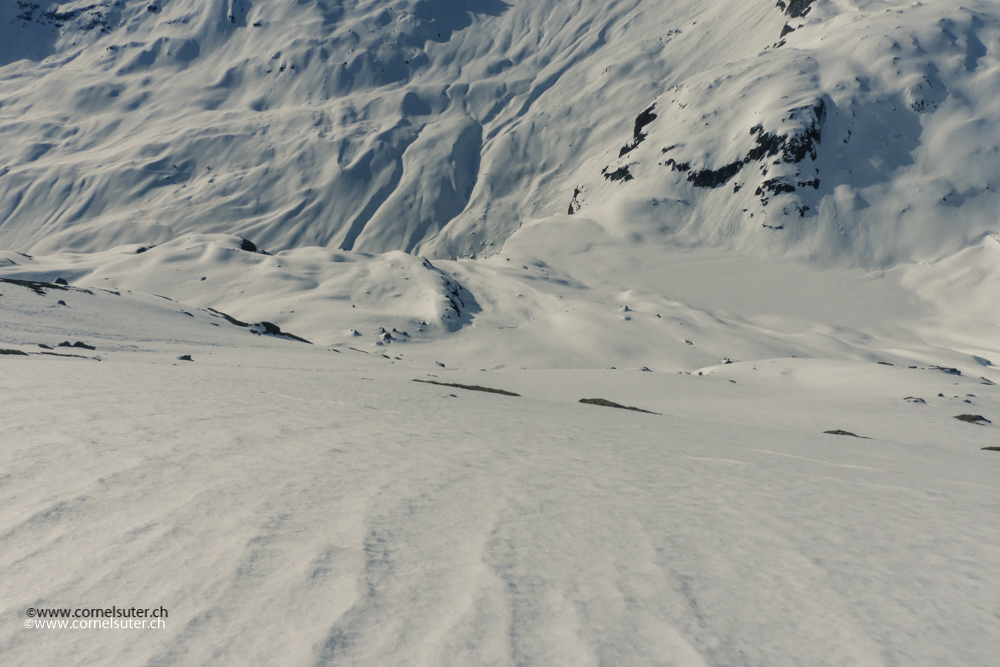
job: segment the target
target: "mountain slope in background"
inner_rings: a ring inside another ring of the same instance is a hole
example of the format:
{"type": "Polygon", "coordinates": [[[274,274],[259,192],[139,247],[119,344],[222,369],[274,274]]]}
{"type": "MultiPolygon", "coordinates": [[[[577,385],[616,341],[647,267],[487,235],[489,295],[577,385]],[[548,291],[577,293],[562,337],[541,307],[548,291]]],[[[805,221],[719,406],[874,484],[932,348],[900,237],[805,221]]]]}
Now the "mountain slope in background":
{"type": "Polygon", "coordinates": [[[525,220],[573,210],[611,229],[625,226],[681,243],[705,243],[874,266],[944,256],[995,232],[1000,148],[997,8],[991,3],[899,3],[868,0],[785,2],[520,2],[457,0],[381,2],[89,1],[50,5],[31,2],[4,3],[0,32],[0,244],[27,252],[104,250],[123,243],[162,243],[189,232],[241,234],[276,250],[312,245],[369,252],[401,250],[434,258],[494,254],[525,220]]]}
{"type": "Polygon", "coordinates": [[[882,266],[951,254],[995,231],[1000,183],[998,25],[995,3],[957,7],[949,3],[816,2],[801,16],[801,8],[789,7],[790,18],[779,41],[756,56],[697,73],[670,87],[636,118],[633,134],[613,153],[594,160],[570,210],[579,209],[580,201],[610,201],[619,218],[660,220],[667,229],[706,243],[726,239],[759,253],[788,251],[798,256],[823,259],[846,257],[864,266],[882,266]]]}

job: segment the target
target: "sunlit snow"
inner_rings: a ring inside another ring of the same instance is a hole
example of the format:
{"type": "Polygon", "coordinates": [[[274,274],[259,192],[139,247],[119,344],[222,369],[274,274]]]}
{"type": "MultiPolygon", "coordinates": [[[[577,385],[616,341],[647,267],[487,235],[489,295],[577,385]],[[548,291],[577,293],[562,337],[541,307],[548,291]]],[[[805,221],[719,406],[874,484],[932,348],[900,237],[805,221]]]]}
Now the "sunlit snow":
{"type": "Polygon", "coordinates": [[[7,665],[387,665],[994,666],[1000,653],[1000,525],[996,476],[1000,470],[1000,9],[994,1],[770,0],[533,0],[142,0],[77,0],[61,3],[0,1],[0,663],[7,665]],[[27,609],[112,607],[166,607],[166,628],[140,631],[32,627],[27,609]]]}

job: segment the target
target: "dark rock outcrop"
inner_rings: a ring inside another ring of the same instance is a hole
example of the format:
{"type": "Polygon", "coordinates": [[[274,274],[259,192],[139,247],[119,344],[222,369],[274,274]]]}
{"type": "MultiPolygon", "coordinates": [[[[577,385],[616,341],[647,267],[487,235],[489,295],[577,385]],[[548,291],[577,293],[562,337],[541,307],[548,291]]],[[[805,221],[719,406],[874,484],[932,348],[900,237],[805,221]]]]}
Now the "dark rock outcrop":
{"type": "Polygon", "coordinates": [[[776,6],[792,18],[799,18],[805,16],[810,10],[814,0],[786,0],[778,0],[776,6]]]}

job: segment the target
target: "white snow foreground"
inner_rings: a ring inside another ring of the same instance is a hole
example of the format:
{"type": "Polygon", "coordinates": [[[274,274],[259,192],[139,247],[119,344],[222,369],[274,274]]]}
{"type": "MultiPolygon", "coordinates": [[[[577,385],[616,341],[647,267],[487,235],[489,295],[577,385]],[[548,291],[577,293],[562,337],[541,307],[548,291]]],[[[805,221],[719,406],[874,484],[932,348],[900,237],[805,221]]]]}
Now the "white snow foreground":
{"type": "MultiPolygon", "coordinates": [[[[348,665],[991,665],[1000,641],[995,611],[1000,603],[1000,526],[995,517],[1000,453],[981,449],[999,445],[1000,377],[987,358],[897,339],[893,366],[843,358],[756,358],[679,373],[551,368],[562,358],[529,329],[513,340],[488,330],[481,337],[553,359],[548,369],[483,371],[455,366],[478,334],[475,322],[455,332],[428,329],[423,340],[328,346],[272,336],[216,312],[137,292],[28,281],[7,272],[0,286],[0,387],[5,413],[0,425],[0,564],[4,586],[0,646],[5,664],[348,665]],[[27,609],[112,607],[167,608],[166,628],[140,631],[25,628],[27,609]],[[899,361],[908,353],[965,360],[960,370],[899,361]],[[584,398],[601,398],[656,414],[579,403],[584,398]],[[520,395],[510,396],[412,380],[490,387],[520,395]],[[974,424],[953,419],[960,414],[983,415],[995,423],[974,424]]],[[[826,274],[885,310],[888,330],[895,291],[880,292],[854,275],[826,274]]],[[[733,328],[762,350],[771,343],[763,326],[687,321],[708,333],[733,328]]],[[[636,303],[609,316],[619,327],[663,322],[636,303]]],[[[836,331],[818,326],[785,336],[816,347],[836,331]]],[[[723,274],[754,278],[751,265],[735,263],[723,274]]],[[[617,356],[635,356],[626,335],[617,356]]],[[[688,271],[711,274],[689,256],[688,271]]],[[[668,344],[647,333],[647,348],[668,344]]],[[[837,312],[835,289],[825,301],[837,312]]],[[[547,284],[542,275],[522,283],[547,284]]]]}

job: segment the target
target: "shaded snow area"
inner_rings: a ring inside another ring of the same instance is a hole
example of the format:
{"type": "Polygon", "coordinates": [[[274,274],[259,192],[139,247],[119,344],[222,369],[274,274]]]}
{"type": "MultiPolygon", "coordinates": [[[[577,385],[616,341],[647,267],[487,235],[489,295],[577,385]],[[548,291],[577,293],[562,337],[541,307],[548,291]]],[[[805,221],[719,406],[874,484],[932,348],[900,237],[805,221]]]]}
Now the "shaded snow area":
{"type": "Polygon", "coordinates": [[[343,0],[0,0],[0,664],[366,666],[995,666],[1000,652],[1000,221],[1000,11],[995,1],[771,0],[343,0]],[[163,628],[40,628],[37,610],[112,608],[168,609],[163,628]]]}

